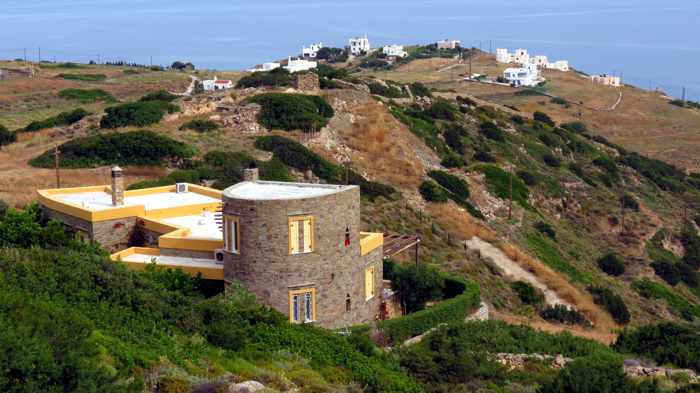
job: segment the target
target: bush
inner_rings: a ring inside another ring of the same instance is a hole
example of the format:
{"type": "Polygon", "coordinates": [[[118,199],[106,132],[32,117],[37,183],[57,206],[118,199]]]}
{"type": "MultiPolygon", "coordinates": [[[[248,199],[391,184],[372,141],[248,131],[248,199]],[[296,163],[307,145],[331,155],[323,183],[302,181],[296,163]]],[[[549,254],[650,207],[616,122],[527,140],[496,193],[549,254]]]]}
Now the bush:
{"type": "Polygon", "coordinates": [[[672,364],[681,368],[690,368],[700,372],[700,333],[695,326],[670,322],[665,322],[657,324],[643,326],[636,329],[629,329],[622,332],[615,343],[614,348],[623,353],[628,353],[653,359],[659,364],[672,364]]]}
{"type": "Polygon", "coordinates": [[[443,132],[443,136],[447,145],[457,154],[462,155],[465,153],[465,147],[462,139],[466,134],[466,130],[462,126],[458,125],[449,125],[443,132]]]}
{"type": "Polygon", "coordinates": [[[396,264],[392,273],[392,288],[396,293],[401,305],[404,314],[410,314],[424,309],[426,301],[440,299],[443,293],[444,285],[444,278],[437,269],[424,265],[418,265],[410,264],[405,266],[396,264]]]}
{"type": "Polygon", "coordinates": [[[630,209],[635,211],[639,211],[639,204],[635,198],[631,195],[629,194],[625,194],[620,197],[620,203],[623,208],[630,209]]]}
{"type": "Polygon", "coordinates": [[[236,88],[249,88],[270,86],[275,87],[292,86],[292,81],[291,74],[284,68],[280,67],[268,72],[255,72],[250,75],[246,75],[239,80],[236,85],[236,88]]]}
{"type": "Polygon", "coordinates": [[[429,202],[440,203],[444,203],[448,201],[448,196],[445,190],[435,183],[429,180],[425,180],[419,187],[419,191],[422,196],[425,200],[429,202]]]}
{"type": "Polygon", "coordinates": [[[414,96],[423,97],[432,97],[432,94],[430,90],[423,84],[419,82],[414,82],[409,85],[411,91],[414,96]]]}
{"type": "Polygon", "coordinates": [[[630,315],[626,305],[621,297],[608,288],[601,287],[589,286],[587,289],[593,296],[595,303],[604,307],[612,316],[616,322],[623,325],[629,323],[630,319],[630,315]]]}
{"type": "Polygon", "coordinates": [[[633,285],[634,289],[642,296],[649,299],[662,299],[666,301],[670,307],[674,310],[684,319],[688,321],[693,321],[694,318],[700,318],[700,306],[691,303],[681,296],[665,287],[663,284],[646,279],[634,281],[633,285]]]}
{"type": "Polygon", "coordinates": [[[681,242],[685,250],[685,254],[682,261],[695,269],[700,269],[700,237],[692,225],[686,223],[681,233],[681,242]]]}
{"type": "Polygon", "coordinates": [[[511,288],[515,291],[519,298],[524,304],[531,305],[538,305],[544,302],[545,298],[543,293],[529,283],[522,281],[516,281],[511,283],[511,288]]]}
{"type": "Polygon", "coordinates": [[[173,376],[165,376],[158,381],[157,388],[157,393],[190,393],[190,384],[185,379],[173,376]]]}
{"type": "Polygon", "coordinates": [[[497,161],[495,157],[488,152],[483,150],[476,150],[472,158],[476,161],[487,163],[494,163],[497,161]]]}
{"type": "Polygon", "coordinates": [[[16,133],[11,131],[10,131],[1,124],[0,125],[0,147],[16,142],[17,138],[16,133]]]}
{"type": "Polygon", "coordinates": [[[460,199],[465,200],[469,198],[470,196],[469,188],[467,183],[459,177],[443,171],[437,171],[433,170],[428,172],[428,176],[430,177],[443,187],[460,199]]]}
{"type": "Polygon", "coordinates": [[[663,260],[651,262],[651,266],[654,270],[656,275],[660,277],[670,285],[673,286],[677,285],[681,280],[681,273],[679,269],[675,263],[663,260]]]}
{"type": "Polygon", "coordinates": [[[91,113],[79,108],[69,112],[63,112],[53,117],[40,121],[36,121],[32,122],[24,128],[24,131],[31,132],[63,125],[71,125],[78,122],[91,113]]]}
{"type": "Polygon", "coordinates": [[[277,128],[289,131],[296,130],[301,130],[305,132],[309,132],[320,131],[334,114],[333,109],[321,97],[308,95],[275,93],[265,93],[247,99],[246,102],[253,102],[261,105],[262,109],[258,117],[259,124],[271,129],[277,128]]]}
{"type": "Polygon", "coordinates": [[[274,158],[287,165],[300,171],[312,170],[315,175],[329,183],[336,184],[344,184],[347,176],[348,184],[359,185],[363,196],[373,201],[376,197],[384,197],[391,200],[397,192],[393,187],[376,182],[369,181],[352,170],[334,164],[324,159],[301,144],[290,139],[278,136],[264,136],[256,139],[255,147],[259,149],[272,152],[274,158]]]}
{"type": "Polygon", "coordinates": [[[565,123],[561,124],[561,127],[569,131],[579,134],[584,134],[588,133],[588,130],[586,124],[578,121],[576,122],[565,123]]]}
{"type": "Polygon", "coordinates": [[[561,162],[559,158],[555,157],[553,154],[547,153],[542,156],[544,163],[551,167],[556,168],[560,167],[561,166],[561,162]]]}
{"type": "Polygon", "coordinates": [[[534,226],[539,232],[553,240],[556,240],[556,232],[553,227],[549,224],[544,222],[537,222],[534,226]]]}
{"type": "Polygon", "coordinates": [[[540,316],[547,321],[571,325],[588,325],[588,322],[585,316],[574,308],[570,308],[561,304],[555,304],[557,305],[547,307],[540,312],[540,316]]]}
{"type": "Polygon", "coordinates": [[[674,192],[680,192],[690,187],[686,183],[687,178],[684,172],[674,166],[659,160],[648,158],[635,153],[630,153],[625,155],[621,158],[620,162],[636,170],[641,174],[650,180],[663,190],[674,192]]]}
{"type": "Polygon", "coordinates": [[[106,102],[115,102],[116,100],[112,95],[100,89],[64,89],[59,92],[59,97],[70,100],[74,100],[83,103],[89,103],[101,101],[106,102]]]}
{"type": "MultiPolygon", "coordinates": [[[[183,160],[192,156],[195,152],[191,147],[162,135],[147,130],[131,131],[133,132],[101,134],[74,139],[63,144],[59,148],[61,152],[61,166],[67,168],[78,168],[93,167],[105,165],[161,165],[173,160],[183,160]]],[[[52,168],[54,165],[53,148],[29,162],[33,167],[52,168]]]]}
{"type": "Polygon", "coordinates": [[[487,184],[490,190],[497,196],[502,199],[510,199],[510,185],[512,180],[512,196],[514,201],[526,208],[530,208],[528,201],[529,195],[529,191],[524,182],[515,176],[494,165],[477,165],[474,169],[481,172],[485,175],[487,184]]]}
{"type": "Polygon", "coordinates": [[[600,269],[607,274],[616,277],[622,275],[625,271],[625,265],[623,261],[615,254],[610,253],[603,256],[597,260],[597,264],[600,269]]]}
{"type": "Polygon", "coordinates": [[[460,168],[466,166],[467,164],[463,158],[462,157],[455,154],[449,154],[441,161],[441,165],[447,168],[460,168]]]}
{"type": "Polygon", "coordinates": [[[170,103],[161,101],[144,101],[124,104],[117,106],[106,108],[106,115],[100,120],[100,127],[105,128],[112,129],[129,126],[146,126],[159,123],[166,113],[173,113],[179,111],[179,107],[170,103]]]}
{"type": "Polygon", "coordinates": [[[140,102],[153,101],[172,102],[179,97],[164,90],[159,91],[150,93],[145,95],[139,100],[140,102]]]}
{"type": "Polygon", "coordinates": [[[501,130],[498,127],[495,123],[489,121],[481,123],[480,127],[481,131],[486,138],[496,141],[501,142],[505,142],[505,133],[501,130]]]}
{"type": "Polygon", "coordinates": [[[427,115],[434,119],[452,121],[456,121],[459,111],[451,103],[446,100],[442,99],[437,99],[427,108],[424,111],[427,115]]]}
{"type": "Polygon", "coordinates": [[[102,74],[68,74],[62,73],[56,76],[66,80],[71,80],[89,82],[100,82],[106,80],[106,75],[102,74]]]}
{"type": "Polygon", "coordinates": [[[552,127],[556,126],[556,123],[545,113],[539,111],[535,111],[533,115],[534,120],[548,125],[552,127]]]}
{"type": "Polygon", "coordinates": [[[539,182],[539,176],[531,172],[523,170],[520,170],[516,172],[517,176],[528,186],[533,186],[538,184],[539,182]]]}
{"type": "Polygon", "coordinates": [[[218,129],[219,127],[217,123],[209,120],[196,119],[183,124],[180,128],[180,130],[184,130],[188,129],[196,131],[202,133],[214,131],[218,129]]]}
{"type": "Polygon", "coordinates": [[[379,82],[372,82],[367,85],[369,89],[371,94],[379,95],[384,97],[391,98],[401,98],[407,96],[403,89],[399,87],[388,84],[383,84],[379,82]]]}

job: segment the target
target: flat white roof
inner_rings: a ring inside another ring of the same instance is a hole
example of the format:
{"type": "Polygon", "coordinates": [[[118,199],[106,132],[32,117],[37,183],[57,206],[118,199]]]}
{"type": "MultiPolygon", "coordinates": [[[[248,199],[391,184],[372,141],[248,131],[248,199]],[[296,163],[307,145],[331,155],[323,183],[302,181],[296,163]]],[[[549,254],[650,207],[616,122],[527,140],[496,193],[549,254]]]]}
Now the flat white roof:
{"type": "MultiPolygon", "coordinates": [[[[150,210],[199,204],[220,202],[219,199],[193,192],[180,193],[170,192],[159,193],[137,196],[125,196],[124,202],[124,206],[144,205],[146,210],[150,210]]],[[[100,191],[93,192],[62,194],[58,194],[54,196],[63,201],[70,202],[92,210],[105,210],[115,208],[112,204],[111,194],[100,191]]]]}
{"type": "Polygon", "coordinates": [[[168,256],[158,255],[158,256],[136,253],[122,258],[122,261],[126,262],[147,264],[155,262],[156,265],[169,267],[173,268],[182,267],[211,268],[218,268],[223,269],[223,263],[219,263],[214,260],[212,254],[212,259],[190,258],[186,257],[168,256]]]}
{"type": "Polygon", "coordinates": [[[358,186],[338,185],[332,185],[301,183],[294,183],[272,182],[257,181],[239,183],[224,190],[224,195],[229,198],[235,199],[254,200],[286,200],[291,199],[314,198],[341,192],[358,186]]]}
{"type": "Polygon", "coordinates": [[[222,232],[217,221],[215,212],[204,212],[199,215],[174,217],[162,219],[166,223],[172,224],[190,229],[190,234],[185,238],[195,239],[222,240],[223,238],[222,232]]]}

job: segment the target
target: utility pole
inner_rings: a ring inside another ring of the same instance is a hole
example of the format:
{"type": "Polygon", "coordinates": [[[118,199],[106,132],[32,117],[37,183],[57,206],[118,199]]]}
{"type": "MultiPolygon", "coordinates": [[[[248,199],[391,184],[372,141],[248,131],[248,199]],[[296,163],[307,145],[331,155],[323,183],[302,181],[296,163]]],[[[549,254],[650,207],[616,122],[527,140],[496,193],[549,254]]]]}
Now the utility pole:
{"type": "Polygon", "coordinates": [[[38,62],[41,63],[41,48],[39,45],[38,50],[38,62]]]}
{"type": "Polygon", "coordinates": [[[620,231],[621,235],[624,231],[625,227],[625,208],[624,199],[622,198],[620,199],[621,215],[621,227],[620,231]]]}
{"type": "Polygon", "coordinates": [[[27,49],[25,48],[23,48],[23,58],[25,63],[27,63],[27,49]]]}
{"type": "Polygon", "coordinates": [[[54,149],[54,160],[56,179],[56,188],[60,188],[60,151],[57,145],[54,149]]]}
{"type": "Polygon", "coordinates": [[[492,40],[489,40],[489,54],[492,54],[492,40]]]}
{"type": "Polygon", "coordinates": [[[686,89],[684,85],[682,88],[682,101],[685,102],[686,100],[686,89]]]}
{"type": "Polygon", "coordinates": [[[512,218],[512,211],[513,191],[513,178],[512,171],[509,171],[509,200],[508,215],[508,219],[511,220],[512,218]]]}

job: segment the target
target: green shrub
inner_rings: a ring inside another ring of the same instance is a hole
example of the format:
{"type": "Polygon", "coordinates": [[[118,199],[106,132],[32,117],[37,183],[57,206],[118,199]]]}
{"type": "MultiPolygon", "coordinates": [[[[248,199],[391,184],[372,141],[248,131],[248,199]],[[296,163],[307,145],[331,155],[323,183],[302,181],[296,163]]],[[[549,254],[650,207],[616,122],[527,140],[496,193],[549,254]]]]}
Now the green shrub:
{"type": "Polygon", "coordinates": [[[448,201],[448,195],[446,191],[434,182],[430,180],[426,180],[419,186],[419,191],[422,196],[425,200],[429,202],[440,203],[444,203],[448,201]]]}
{"type": "Polygon", "coordinates": [[[524,170],[518,170],[516,173],[519,178],[528,186],[533,186],[538,184],[539,183],[539,179],[538,175],[528,171],[524,170]]]}
{"type": "Polygon", "coordinates": [[[551,167],[556,168],[560,167],[561,165],[561,160],[553,155],[553,154],[548,153],[543,155],[542,159],[543,159],[544,163],[551,167]]]}
{"type": "Polygon", "coordinates": [[[433,170],[428,172],[428,176],[430,177],[443,187],[453,194],[461,200],[467,200],[470,196],[469,188],[467,183],[459,177],[443,171],[437,171],[433,170]]]}
{"type": "Polygon", "coordinates": [[[533,115],[533,119],[540,122],[548,125],[552,127],[556,126],[556,123],[545,113],[539,111],[535,111],[533,115]]]}
{"type": "Polygon", "coordinates": [[[143,96],[139,101],[142,102],[151,101],[172,102],[179,97],[164,90],[160,90],[155,92],[149,93],[143,96]]]}
{"type": "Polygon", "coordinates": [[[185,379],[173,376],[165,376],[158,381],[157,388],[157,393],[190,393],[190,384],[185,379]]]}
{"type": "Polygon", "coordinates": [[[465,319],[468,314],[477,308],[480,303],[480,293],[478,285],[470,282],[466,286],[465,292],[460,295],[448,300],[439,303],[428,309],[419,311],[400,318],[382,321],[378,325],[380,330],[388,341],[395,344],[401,343],[407,339],[421,334],[437,326],[442,323],[461,322],[465,319]]]}
{"type": "Polygon", "coordinates": [[[280,87],[293,85],[291,75],[285,68],[280,67],[268,72],[255,72],[249,75],[243,77],[236,83],[236,88],[249,88],[269,86],[280,87]]]}
{"type": "Polygon", "coordinates": [[[429,107],[424,110],[425,114],[429,116],[434,119],[452,121],[456,121],[458,117],[459,112],[456,107],[446,100],[442,99],[438,99],[433,101],[433,102],[429,107]]]}
{"type": "Polygon", "coordinates": [[[619,172],[615,161],[608,156],[600,156],[593,160],[593,164],[599,167],[615,178],[616,180],[619,176],[619,172]]]}
{"type": "Polygon", "coordinates": [[[588,322],[584,315],[575,309],[561,304],[556,304],[553,306],[548,306],[540,312],[540,316],[544,319],[551,322],[560,323],[570,325],[588,325],[588,322]]]}
{"type": "Polygon", "coordinates": [[[665,322],[657,324],[644,326],[634,329],[629,329],[622,332],[613,347],[620,352],[651,358],[659,364],[671,364],[683,368],[690,368],[700,372],[700,332],[694,326],[669,322],[665,322]]]}
{"type": "Polygon", "coordinates": [[[482,150],[476,150],[473,156],[473,160],[485,163],[493,163],[497,162],[497,160],[493,155],[486,151],[482,150]]]}
{"type": "Polygon", "coordinates": [[[588,133],[588,131],[587,127],[584,122],[577,121],[575,122],[565,123],[561,124],[561,127],[572,132],[579,134],[584,134],[588,133]]]}
{"type": "MultiPolygon", "coordinates": [[[[191,157],[194,153],[192,148],[182,143],[147,130],[141,130],[123,133],[117,133],[101,134],[74,139],[63,144],[59,148],[61,152],[61,166],[67,168],[80,168],[119,164],[120,165],[161,165],[172,160],[181,160],[191,157]]],[[[54,166],[53,148],[28,162],[35,167],[50,168],[54,166]]]]}
{"type": "Polygon", "coordinates": [[[459,125],[452,125],[452,124],[443,131],[443,136],[447,145],[457,154],[462,155],[465,153],[465,147],[462,138],[467,134],[465,128],[459,125]]]}
{"type": "Polygon", "coordinates": [[[328,123],[328,119],[334,115],[333,109],[321,97],[308,95],[276,93],[264,93],[247,99],[246,102],[252,102],[261,105],[262,109],[258,117],[258,120],[260,124],[270,129],[281,129],[289,131],[296,130],[301,130],[305,132],[310,132],[319,131],[328,123]]]}
{"type": "Polygon", "coordinates": [[[686,222],[681,233],[681,242],[685,250],[685,254],[682,261],[695,269],[700,269],[700,238],[693,226],[686,222]]]}
{"type": "Polygon", "coordinates": [[[424,309],[427,301],[440,299],[443,293],[444,287],[444,278],[438,270],[430,266],[410,264],[406,265],[396,264],[392,272],[392,288],[395,292],[403,310],[404,314],[410,314],[424,309]]]}
{"type": "Polygon", "coordinates": [[[538,305],[544,302],[545,298],[543,293],[529,283],[522,281],[516,281],[511,283],[511,287],[516,293],[520,299],[524,304],[531,305],[538,305]]]}
{"type": "Polygon", "coordinates": [[[391,98],[400,98],[408,96],[403,89],[399,87],[389,84],[385,84],[378,82],[372,82],[367,85],[369,89],[371,94],[379,95],[384,97],[391,98]]]}
{"type": "Polygon", "coordinates": [[[141,102],[128,103],[112,107],[106,108],[106,115],[100,120],[100,127],[105,128],[112,129],[129,126],[139,126],[139,127],[151,125],[160,122],[166,113],[173,113],[179,111],[179,107],[171,103],[160,101],[145,101],[141,102]]]}
{"type": "Polygon", "coordinates": [[[301,144],[290,139],[278,136],[264,136],[256,139],[254,147],[273,153],[274,158],[287,165],[300,171],[312,170],[315,175],[331,184],[344,184],[346,179],[348,184],[359,185],[363,196],[372,200],[378,197],[393,199],[397,191],[391,186],[367,180],[352,170],[334,164],[324,159],[301,144]]]}
{"type": "Polygon", "coordinates": [[[673,286],[677,285],[681,280],[681,273],[676,263],[663,260],[658,261],[651,262],[651,267],[653,268],[656,275],[660,277],[670,285],[673,286]]]}
{"type": "Polygon", "coordinates": [[[403,108],[396,105],[390,105],[390,111],[399,121],[407,125],[412,133],[423,140],[424,143],[433,150],[441,157],[445,158],[451,153],[449,148],[445,142],[438,136],[439,132],[432,119],[426,115],[421,111],[403,108]]]}
{"type": "Polygon", "coordinates": [[[40,121],[36,121],[32,122],[24,128],[24,131],[31,132],[63,125],[71,125],[78,122],[91,113],[79,108],[69,112],[63,112],[53,117],[40,121]]]}
{"type": "Polygon", "coordinates": [[[686,181],[686,177],[685,173],[676,167],[662,161],[648,158],[635,153],[630,153],[625,155],[621,158],[620,162],[636,170],[641,174],[650,180],[663,190],[675,192],[679,192],[688,188],[686,181]]]}
{"type": "Polygon", "coordinates": [[[597,264],[600,269],[607,274],[616,277],[624,274],[625,270],[625,264],[616,254],[608,253],[597,260],[597,264]]]}
{"type": "Polygon", "coordinates": [[[16,133],[8,130],[8,129],[1,124],[0,125],[0,147],[16,142],[17,138],[16,133]]]}
{"type": "Polygon", "coordinates": [[[106,102],[115,102],[116,100],[112,95],[100,89],[65,89],[58,92],[59,97],[70,100],[74,100],[83,103],[89,103],[101,101],[106,102]]]}
{"type": "Polygon", "coordinates": [[[494,122],[488,121],[481,123],[480,127],[481,131],[486,138],[496,141],[501,142],[505,142],[505,134],[494,122]]]}
{"type": "Polygon", "coordinates": [[[415,82],[410,84],[410,89],[414,96],[423,97],[432,97],[432,94],[430,90],[423,84],[419,82],[415,82]]]}
{"type": "Polygon", "coordinates": [[[512,196],[514,201],[526,208],[531,208],[528,202],[529,194],[529,190],[523,181],[519,178],[508,172],[494,165],[478,165],[473,168],[484,174],[489,188],[497,196],[502,199],[509,199],[512,181],[512,196]]]}
{"type": "Polygon", "coordinates": [[[214,131],[218,129],[219,127],[217,123],[212,121],[208,120],[195,119],[183,124],[180,128],[180,130],[184,130],[188,129],[203,133],[214,131]]]}
{"type": "Polygon", "coordinates": [[[100,82],[106,80],[106,75],[102,74],[70,74],[62,73],[56,76],[66,80],[71,80],[89,82],[100,82]]]}
{"type": "Polygon", "coordinates": [[[560,253],[555,246],[544,237],[538,233],[532,233],[525,236],[526,241],[529,249],[548,266],[567,275],[572,280],[584,284],[588,284],[592,282],[592,278],[589,274],[582,272],[562,257],[560,253]]]}
{"type": "Polygon", "coordinates": [[[620,203],[623,208],[630,209],[635,211],[639,211],[639,204],[638,202],[632,195],[628,194],[623,194],[620,198],[620,203]]]}
{"type": "Polygon", "coordinates": [[[651,299],[664,299],[672,309],[676,311],[680,316],[686,320],[691,321],[695,318],[700,318],[700,306],[692,304],[676,293],[670,290],[662,284],[646,279],[634,281],[633,285],[634,289],[644,297],[651,299]]]}
{"type": "Polygon", "coordinates": [[[630,319],[630,315],[625,303],[621,297],[610,289],[605,287],[589,286],[587,289],[593,296],[595,303],[604,307],[612,316],[616,322],[623,325],[629,323],[630,319]]]}
{"type": "Polygon", "coordinates": [[[441,160],[441,165],[447,168],[460,168],[466,166],[467,164],[465,160],[462,157],[455,154],[450,154],[445,157],[441,160]]]}
{"type": "Polygon", "coordinates": [[[534,226],[539,232],[553,240],[556,240],[556,232],[554,228],[549,224],[544,222],[537,222],[534,226]]]}

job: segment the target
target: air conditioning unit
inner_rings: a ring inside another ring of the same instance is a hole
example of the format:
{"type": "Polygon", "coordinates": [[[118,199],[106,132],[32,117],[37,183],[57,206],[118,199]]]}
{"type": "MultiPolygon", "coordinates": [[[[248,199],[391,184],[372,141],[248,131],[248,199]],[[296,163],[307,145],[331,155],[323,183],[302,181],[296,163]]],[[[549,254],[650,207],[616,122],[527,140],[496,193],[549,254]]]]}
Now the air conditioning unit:
{"type": "Polygon", "coordinates": [[[176,193],[187,193],[188,191],[188,184],[186,183],[176,183],[176,193]]]}
{"type": "Polygon", "coordinates": [[[225,255],[225,250],[221,249],[218,249],[214,251],[214,258],[216,263],[218,264],[222,264],[224,263],[225,255]]]}

